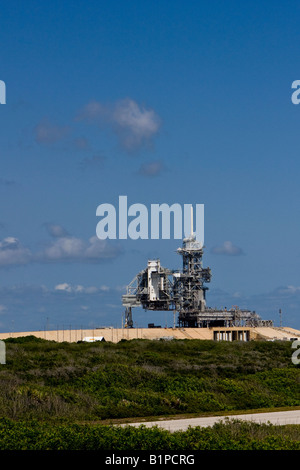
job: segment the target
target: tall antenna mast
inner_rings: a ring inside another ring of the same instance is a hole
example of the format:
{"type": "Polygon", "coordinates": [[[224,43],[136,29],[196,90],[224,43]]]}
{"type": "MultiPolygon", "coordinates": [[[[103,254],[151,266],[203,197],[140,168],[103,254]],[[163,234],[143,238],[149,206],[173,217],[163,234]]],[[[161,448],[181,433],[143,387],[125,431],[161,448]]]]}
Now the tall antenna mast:
{"type": "Polygon", "coordinates": [[[282,326],[282,311],[283,310],[279,309],[280,323],[280,329],[282,326]]]}
{"type": "Polygon", "coordinates": [[[193,237],[193,207],[191,204],[191,237],[193,237]]]}

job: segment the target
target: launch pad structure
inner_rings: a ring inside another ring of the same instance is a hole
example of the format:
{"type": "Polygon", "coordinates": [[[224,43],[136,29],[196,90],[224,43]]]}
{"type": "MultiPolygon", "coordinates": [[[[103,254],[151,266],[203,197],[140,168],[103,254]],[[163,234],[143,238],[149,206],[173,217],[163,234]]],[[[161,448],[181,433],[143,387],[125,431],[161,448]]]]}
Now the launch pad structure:
{"type": "Polygon", "coordinates": [[[202,267],[203,248],[202,243],[196,240],[191,227],[191,235],[183,240],[182,247],[177,249],[177,253],[182,256],[182,271],[168,269],[161,266],[159,259],[149,260],[146,268],[137,274],[127,287],[126,294],[122,296],[122,303],[125,308],[125,328],[133,328],[132,308],[141,306],[144,310],[159,311],[173,311],[174,315],[178,312],[178,326],[194,328],[221,327],[236,327],[245,326],[250,327],[273,326],[272,320],[262,320],[258,314],[254,311],[242,309],[236,306],[229,309],[216,309],[206,306],[207,283],[211,282],[211,269],[202,267]]]}

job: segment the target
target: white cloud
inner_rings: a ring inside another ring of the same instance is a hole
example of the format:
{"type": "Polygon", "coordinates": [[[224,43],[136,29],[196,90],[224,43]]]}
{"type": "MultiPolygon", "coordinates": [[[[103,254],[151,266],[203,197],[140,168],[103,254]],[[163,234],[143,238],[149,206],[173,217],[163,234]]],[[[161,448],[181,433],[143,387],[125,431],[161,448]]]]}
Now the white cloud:
{"type": "Polygon", "coordinates": [[[87,242],[81,239],[72,236],[58,237],[42,251],[36,256],[39,261],[53,262],[57,261],[74,262],[91,262],[91,263],[114,258],[120,253],[120,249],[118,246],[110,244],[108,241],[99,239],[95,236],[91,237],[87,242]]]}
{"type": "Polygon", "coordinates": [[[82,257],[84,250],[85,246],[84,242],[80,239],[73,237],[63,237],[55,239],[55,241],[45,248],[42,252],[37,255],[40,260],[48,261],[77,259],[82,257]]]}
{"type": "Polygon", "coordinates": [[[158,117],[153,110],[148,110],[139,107],[135,101],[128,99],[117,102],[112,114],[112,120],[116,126],[116,131],[120,134],[123,145],[127,148],[130,149],[138,147],[146,142],[157,133],[160,125],[158,117]]]}
{"type": "Polygon", "coordinates": [[[21,244],[17,238],[13,237],[8,237],[0,242],[0,266],[23,265],[28,263],[31,259],[31,254],[30,250],[23,246],[21,244]]]}
{"type": "Polygon", "coordinates": [[[81,285],[74,285],[67,283],[60,283],[62,284],[57,284],[54,288],[55,291],[71,293],[84,294],[94,294],[101,293],[101,292],[109,290],[109,288],[105,286],[95,287],[97,286],[89,286],[85,287],[81,285]]]}
{"type": "Polygon", "coordinates": [[[39,263],[54,262],[72,262],[95,263],[116,258],[122,252],[120,246],[109,241],[105,240],[101,240],[94,236],[87,241],[81,239],[73,236],[68,235],[64,228],[58,225],[47,225],[48,232],[53,236],[53,240],[44,246],[40,252],[34,253],[28,248],[22,245],[18,239],[14,237],[8,237],[0,242],[0,267],[9,266],[24,265],[35,262],[39,263]]]}
{"type": "Polygon", "coordinates": [[[67,283],[61,283],[63,284],[59,284],[55,286],[55,290],[58,291],[68,292],[72,292],[73,290],[71,285],[67,283]]]}
{"type": "Polygon", "coordinates": [[[108,126],[118,137],[122,147],[128,151],[133,151],[138,149],[145,145],[149,145],[152,139],[158,132],[161,124],[158,115],[151,109],[147,109],[141,106],[129,97],[109,105],[103,105],[102,103],[95,101],[88,103],[79,114],[77,119],[89,122],[96,123],[101,127],[108,126]]]}
{"type": "Polygon", "coordinates": [[[230,241],[226,241],[222,244],[224,245],[217,246],[212,248],[211,252],[215,254],[219,254],[232,256],[241,255],[243,254],[243,250],[240,248],[236,246],[230,241]]]}

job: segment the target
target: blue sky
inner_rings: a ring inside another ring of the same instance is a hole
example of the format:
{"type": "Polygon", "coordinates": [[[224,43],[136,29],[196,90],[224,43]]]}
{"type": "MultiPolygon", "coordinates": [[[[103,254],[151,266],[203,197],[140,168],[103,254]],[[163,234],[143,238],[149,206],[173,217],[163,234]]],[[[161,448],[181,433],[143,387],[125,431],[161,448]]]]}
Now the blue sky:
{"type": "MultiPolygon", "coordinates": [[[[300,293],[299,150],[300,108],[291,101],[293,81],[299,79],[299,2],[177,1],[53,1],[45,3],[29,0],[25,2],[11,0],[1,2],[0,32],[1,46],[1,78],[6,84],[6,104],[0,106],[1,163],[0,190],[0,330],[4,332],[71,326],[120,326],[123,310],[121,299],[124,288],[152,257],[159,257],[163,266],[180,270],[181,261],[175,250],[181,243],[177,240],[109,240],[104,244],[96,239],[96,207],[104,202],[117,205],[119,195],[127,195],[129,204],[142,203],[149,207],[153,203],[205,204],[205,251],[203,265],[211,267],[213,277],[207,297],[207,305],[222,307],[236,305],[253,310],[279,325],[279,307],[283,312],[283,324],[300,329],[300,293]]],[[[172,314],[150,314],[141,310],[133,313],[136,326],[146,326],[148,322],[172,325],[172,314]]]]}

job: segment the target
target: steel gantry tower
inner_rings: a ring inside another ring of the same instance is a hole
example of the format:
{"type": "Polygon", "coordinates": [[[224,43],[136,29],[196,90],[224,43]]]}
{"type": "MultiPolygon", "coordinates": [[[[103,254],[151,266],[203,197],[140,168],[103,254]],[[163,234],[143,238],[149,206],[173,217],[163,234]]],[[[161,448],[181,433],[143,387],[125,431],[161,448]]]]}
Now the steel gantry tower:
{"type": "Polygon", "coordinates": [[[202,267],[203,247],[201,242],[197,241],[191,226],[191,235],[183,240],[182,247],[177,249],[177,253],[182,256],[182,271],[171,270],[162,267],[159,260],[149,260],[146,268],[135,276],[135,277],[127,287],[127,292],[122,298],[122,302],[125,309],[125,327],[133,327],[132,308],[141,307],[146,310],[178,312],[178,326],[182,327],[241,326],[272,326],[272,320],[261,320],[255,311],[245,310],[235,306],[229,309],[214,309],[206,306],[206,293],[208,288],[205,284],[211,282],[211,269],[202,267]]]}

